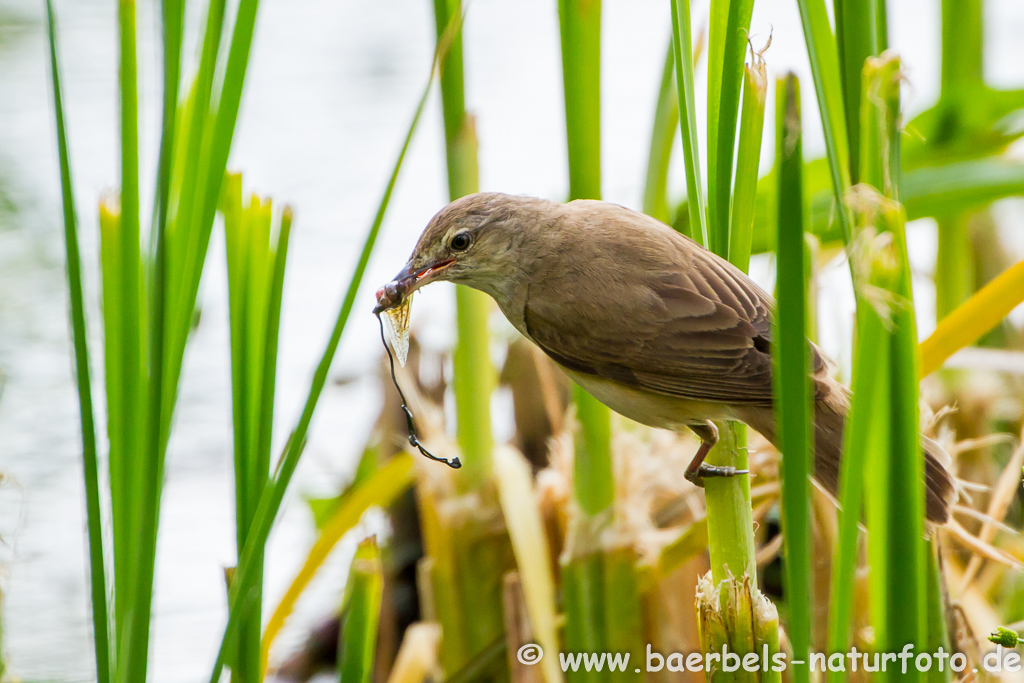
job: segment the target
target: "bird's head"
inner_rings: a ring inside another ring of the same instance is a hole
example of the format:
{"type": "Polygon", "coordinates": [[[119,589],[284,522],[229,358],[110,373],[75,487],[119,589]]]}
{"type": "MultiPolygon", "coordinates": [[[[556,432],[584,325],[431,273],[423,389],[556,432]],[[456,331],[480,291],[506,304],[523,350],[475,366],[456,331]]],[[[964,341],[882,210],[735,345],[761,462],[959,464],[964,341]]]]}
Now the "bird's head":
{"type": "Polygon", "coordinates": [[[377,292],[378,312],[398,305],[415,290],[431,282],[440,280],[463,284],[488,293],[499,301],[515,283],[515,274],[523,269],[521,245],[547,222],[557,204],[540,199],[496,193],[478,193],[455,200],[434,216],[420,237],[407,263],[391,282],[377,292]]]}

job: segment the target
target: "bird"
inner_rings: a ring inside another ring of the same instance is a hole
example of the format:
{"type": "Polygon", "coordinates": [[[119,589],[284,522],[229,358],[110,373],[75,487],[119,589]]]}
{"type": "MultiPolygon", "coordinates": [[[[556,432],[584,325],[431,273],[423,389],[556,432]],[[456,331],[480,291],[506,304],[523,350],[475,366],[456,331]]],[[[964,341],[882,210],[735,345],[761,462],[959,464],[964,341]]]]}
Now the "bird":
{"type": "MultiPolygon", "coordinates": [[[[589,199],[561,203],[535,197],[483,192],[460,197],[438,212],[422,232],[407,263],[389,284],[377,291],[377,312],[399,305],[416,290],[434,281],[448,281],[488,293],[509,322],[586,391],[617,413],[648,426],[677,431],[690,430],[702,441],[684,476],[699,486],[704,478],[742,474],[733,468],[708,465],[703,461],[718,439],[716,421],[738,419],[776,445],[771,356],[774,300],[740,269],[657,219],[613,203],[589,199]]],[[[809,341],[814,405],[814,480],[835,498],[838,490],[844,424],[850,405],[850,392],[830,374],[830,359],[809,341]]],[[[932,524],[946,524],[958,492],[943,449],[922,435],[925,462],[926,516],[932,524]]]]}

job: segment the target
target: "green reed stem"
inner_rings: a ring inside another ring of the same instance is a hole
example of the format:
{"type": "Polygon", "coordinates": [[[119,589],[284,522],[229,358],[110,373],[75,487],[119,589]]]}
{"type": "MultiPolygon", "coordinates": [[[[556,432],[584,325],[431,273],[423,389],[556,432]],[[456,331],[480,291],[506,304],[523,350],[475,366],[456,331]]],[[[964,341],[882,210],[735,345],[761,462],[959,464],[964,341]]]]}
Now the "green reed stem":
{"type": "Polygon", "coordinates": [[[602,3],[598,0],[559,0],[559,15],[562,47],[563,87],[565,101],[569,168],[569,199],[601,199],[601,150],[600,146],[601,110],[600,104],[601,16],[602,3]]]}
{"type": "MultiPolygon", "coordinates": [[[[476,490],[491,478],[493,439],[491,426],[490,401],[496,380],[495,371],[491,362],[488,324],[491,305],[487,295],[463,286],[456,286],[457,329],[458,336],[453,358],[453,390],[455,399],[457,438],[465,468],[459,482],[468,490],[476,490]]],[[[445,39],[445,30],[462,15],[461,0],[434,0],[435,24],[438,46],[444,40],[451,41],[441,62],[440,76],[449,194],[450,201],[479,191],[478,147],[473,116],[465,111],[465,93],[462,30],[456,31],[445,39]]]]}
{"type": "Polygon", "coordinates": [[[983,82],[984,41],[983,28],[983,0],[942,0],[941,6],[942,30],[942,42],[940,84],[940,98],[955,98],[958,89],[983,82]]]}
{"type": "Polygon", "coordinates": [[[828,162],[831,174],[833,194],[837,208],[836,219],[847,242],[850,237],[850,215],[845,203],[846,192],[850,185],[850,155],[839,65],[838,48],[830,24],[824,0],[797,0],[801,18],[825,139],[828,162]]]}
{"type": "MultiPolygon", "coordinates": [[[[889,401],[883,401],[874,407],[874,420],[885,427],[879,448],[869,449],[865,472],[872,485],[865,488],[869,548],[871,613],[877,651],[898,652],[908,643],[919,653],[927,646],[927,582],[924,546],[924,477],[917,425],[917,403],[916,342],[912,303],[901,293],[909,283],[908,272],[897,239],[886,245],[887,252],[875,262],[876,282],[891,296],[889,328],[881,341],[889,349],[889,366],[881,368],[872,363],[873,371],[889,375],[889,401]]],[[[924,676],[912,666],[899,680],[921,680],[924,676]]]]}
{"type": "Polygon", "coordinates": [[[976,270],[973,244],[970,232],[970,214],[960,214],[954,216],[942,217],[937,220],[938,230],[938,251],[935,270],[936,306],[936,320],[940,321],[961,304],[968,300],[976,289],[976,270]]]}
{"type": "MultiPolygon", "coordinates": [[[[926,546],[927,580],[927,629],[928,633],[927,652],[936,653],[940,651],[948,652],[952,651],[949,635],[947,618],[949,602],[944,583],[945,581],[939,556],[939,549],[934,539],[927,539],[926,546]]],[[[943,671],[939,671],[938,667],[933,666],[926,677],[930,683],[951,683],[955,674],[945,666],[943,671]]]]}
{"type": "MultiPolygon", "coordinates": [[[[728,579],[730,575],[738,579],[747,573],[756,586],[756,570],[752,512],[750,501],[749,476],[743,475],[730,478],[712,478],[705,480],[705,497],[707,509],[708,543],[710,553],[712,574],[716,584],[728,579]]],[[[707,459],[715,464],[728,465],[747,470],[748,458],[745,446],[745,428],[736,422],[723,422],[719,424],[719,441],[707,459]]]]}
{"type": "MultiPolygon", "coordinates": [[[[924,463],[919,439],[917,334],[904,229],[905,216],[900,205],[892,201],[899,197],[900,96],[900,59],[886,52],[879,58],[868,59],[864,69],[861,118],[862,140],[861,168],[866,181],[885,194],[874,202],[878,207],[871,223],[889,238],[888,254],[876,269],[884,280],[879,285],[889,302],[890,381],[887,447],[869,452],[866,474],[873,483],[867,491],[872,620],[879,652],[895,652],[910,644],[920,653],[927,646],[927,586],[925,535],[924,463]],[[870,150],[874,150],[874,159],[869,160],[870,150]]],[[[924,675],[912,667],[900,680],[923,680],[924,675]]],[[[878,410],[886,409],[884,401],[878,410]]]]}
{"type": "MultiPolygon", "coordinates": [[[[149,372],[150,384],[146,442],[146,454],[156,462],[161,462],[167,438],[162,418],[165,382],[164,370],[166,355],[168,252],[167,230],[170,217],[170,198],[178,122],[178,96],[180,87],[181,55],[183,36],[184,0],[163,0],[162,5],[164,54],[163,65],[163,99],[162,128],[154,205],[154,221],[151,229],[152,277],[149,300],[151,329],[149,355],[149,372]]],[[[162,479],[162,464],[157,476],[162,479]]]]}
{"type": "Polygon", "coordinates": [[[100,498],[98,454],[94,416],[80,254],[77,230],[77,214],[75,206],[58,55],[55,15],[52,0],[46,0],[49,51],[60,169],[70,318],[75,355],[75,374],[81,423],[84,480],[86,496],[86,518],[88,531],[90,590],[97,683],[109,683],[112,679],[113,656],[110,637],[112,617],[108,603],[102,513],[100,498]]]}
{"type": "Polygon", "coordinates": [[[707,248],[710,244],[710,240],[701,175],[700,157],[696,129],[696,109],[694,101],[694,84],[693,65],[689,57],[693,53],[691,35],[690,6],[689,0],[671,0],[674,58],[676,67],[677,91],[687,187],[690,233],[694,239],[707,248]]]}
{"type": "MultiPolygon", "coordinates": [[[[883,448],[888,417],[884,409],[880,417],[873,406],[887,406],[885,398],[889,389],[889,375],[878,370],[889,366],[889,346],[883,320],[869,302],[863,298],[858,301],[852,386],[854,396],[844,434],[844,445],[840,476],[839,535],[832,566],[828,645],[828,652],[847,652],[852,644],[854,620],[854,589],[859,556],[858,543],[862,516],[865,466],[870,450],[883,448]]],[[[847,680],[846,672],[831,671],[828,677],[829,683],[840,683],[847,680]]]]}
{"type": "Polygon", "coordinates": [[[383,571],[380,551],[374,538],[369,538],[360,545],[353,560],[347,586],[347,594],[343,613],[338,655],[340,678],[341,683],[369,683],[373,680],[374,662],[383,590],[383,571]]]}
{"type": "MultiPolygon", "coordinates": [[[[811,524],[811,462],[814,409],[809,376],[810,362],[807,336],[809,311],[807,294],[810,268],[805,241],[805,204],[803,194],[802,132],[799,83],[795,75],[790,74],[777,82],[776,155],[779,160],[777,278],[778,302],[773,340],[775,353],[773,374],[780,450],[785,455],[781,461],[782,498],[781,505],[784,541],[785,596],[788,607],[787,633],[793,650],[794,661],[809,661],[812,607],[811,587],[813,579],[811,557],[814,545],[811,524]]],[[[811,680],[807,666],[795,665],[792,671],[793,680],[799,683],[811,680]]]]}
{"type": "Polygon", "coordinates": [[[184,0],[162,0],[163,76],[163,91],[162,128],[154,208],[156,217],[153,228],[155,248],[159,250],[160,232],[166,228],[169,210],[168,206],[174,155],[181,70],[181,56],[184,26],[184,0]]]}
{"type": "Polygon", "coordinates": [[[675,82],[674,53],[674,45],[671,41],[667,50],[655,108],[644,189],[643,212],[666,223],[672,221],[668,201],[668,177],[671,153],[679,123],[679,113],[675,82]]]}
{"type": "Polygon", "coordinates": [[[735,186],[732,203],[732,217],[727,259],[744,273],[748,270],[752,242],[761,146],[763,132],[767,79],[766,68],[762,58],[755,56],[754,63],[745,68],[743,87],[743,99],[737,158],[735,186]]]}
{"type": "Polygon", "coordinates": [[[716,76],[708,79],[708,221],[710,241],[709,248],[719,255],[727,254],[731,227],[730,214],[734,168],[734,154],[744,69],[744,59],[754,0],[730,0],[712,3],[709,31],[709,72],[716,76]]]}
{"type": "Polygon", "coordinates": [[[861,78],[865,60],[871,56],[875,56],[880,53],[877,31],[877,15],[880,9],[876,0],[835,0],[836,34],[846,126],[849,155],[850,177],[852,183],[859,183],[860,123],[860,99],[862,91],[861,78]]]}
{"type": "MultiPolygon", "coordinates": [[[[601,155],[600,136],[601,122],[600,91],[601,56],[601,0],[558,0],[568,154],[570,199],[601,199],[601,155]]],[[[611,456],[610,410],[579,386],[573,386],[573,396],[581,429],[577,440],[574,467],[574,488],[576,499],[585,513],[593,515],[609,508],[613,502],[614,490],[611,456]]]]}
{"type": "MultiPolygon", "coordinates": [[[[959,118],[965,91],[983,84],[983,10],[981,0],[943,0],[941,7],[942,27],[942,47],[939,102],[936,107],[946,107],[946,117],[959,118]]],[[[938,252],[935,281],[936,295],[936,317],[939,321],[960,304],[967,300],[975,290],[975,259],[969,224],[969,214],[961,213],[938,217],[938,252]]]]}
{"type": "MultiPolygon", "coordinates": [[[[147,392],[148,388],[144,353],[147,343],[144,321],[147,308],[143,291],[143,265],[140,236],[137,40],[135,0],[121,0],[119,7],[120,34],[121,136],[121,200],[118,236],[118,262],[106,264],[119,270],[119,287],[113,294],[120,308],[121,357],[114,362],[121,366],[121,384],[113,390],[120,392],[121,416],[112,426],[119,431],[122,442],[117,456],[125,460],[117,466],[123,477],[122,502],[114,510],[123,516],[121,528],[124,534],[114,538],[115,566],[115,608],[120,618],[117,625],[119,678],[143,680],[147,671],[159,496],[159,482],[155,482],[156,463],[145,450],[147,392]]],[[[111,462],[115,458],[111,439],[111,462]]]]}

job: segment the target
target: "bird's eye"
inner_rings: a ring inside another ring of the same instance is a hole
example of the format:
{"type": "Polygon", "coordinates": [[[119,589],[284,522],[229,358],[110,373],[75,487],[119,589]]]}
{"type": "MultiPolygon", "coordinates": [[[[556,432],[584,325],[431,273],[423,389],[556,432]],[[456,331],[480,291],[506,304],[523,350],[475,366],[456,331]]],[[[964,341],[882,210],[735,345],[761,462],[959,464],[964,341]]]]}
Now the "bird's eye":
{"type": "Polygon", "coordinates": [[[452,239],[450,245],[452,250],[460,252],[465,251],[472,245],[472,236],[468,233],[463,232],[455,235],[452,239]]]}

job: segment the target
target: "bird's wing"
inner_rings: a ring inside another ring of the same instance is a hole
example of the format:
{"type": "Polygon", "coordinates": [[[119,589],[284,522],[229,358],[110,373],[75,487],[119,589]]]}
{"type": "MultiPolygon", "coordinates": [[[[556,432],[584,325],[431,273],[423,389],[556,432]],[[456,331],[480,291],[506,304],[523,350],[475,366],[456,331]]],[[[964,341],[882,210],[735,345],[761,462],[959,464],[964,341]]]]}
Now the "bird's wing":
{"type": "MultiPolygon", "coordinates": [[[[615,214],[584,244],[545,259],[531,279],[524,314],[527,333],[549,356],[568,369],[609,379],[642,390],[693,400],[753,405],[772,405],[770,342],[772,299],[743,273],[690,240],[662,228],[660,222],[629,211],[627,225],[616,225],[622,219],[615,214]],[[637,228],[646,234],[638,240],[637,228]]],[[[815,349],[814,365],[823,369],[824,362],[815,349]]]]}

